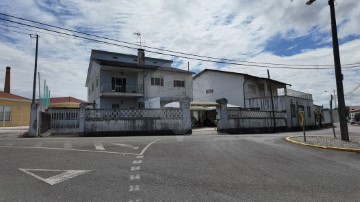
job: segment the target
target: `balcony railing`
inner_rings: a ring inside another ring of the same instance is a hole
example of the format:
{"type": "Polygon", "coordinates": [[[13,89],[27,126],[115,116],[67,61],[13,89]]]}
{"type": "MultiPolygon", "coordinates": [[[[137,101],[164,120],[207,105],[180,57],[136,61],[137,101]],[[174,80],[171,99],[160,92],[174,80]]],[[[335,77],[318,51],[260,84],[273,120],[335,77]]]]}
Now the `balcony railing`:
{"type": "Polygon", "coordinates": [[[114,85],[111,83],[102,83],[101,86],[101,93],[127,93],[142,94],[143,92],[143,85],[139,84],[130,84],[114,85]]]}
{"type": "Polygon", "coordinates": [[[300,98],[311,100],[312,100],[312,94],[302,92],[293,90],[291,89],[287,89],[286,94],[287,92],[287,96],[295,97],[300,98]]]}

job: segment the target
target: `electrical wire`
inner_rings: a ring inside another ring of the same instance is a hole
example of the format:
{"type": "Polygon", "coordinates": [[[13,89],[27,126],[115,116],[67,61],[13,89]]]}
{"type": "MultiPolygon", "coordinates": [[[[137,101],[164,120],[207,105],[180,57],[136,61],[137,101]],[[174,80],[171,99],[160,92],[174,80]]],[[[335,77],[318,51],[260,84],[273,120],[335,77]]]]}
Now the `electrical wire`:
{"type": "MultiPolygon", "coordinates": [[[[334,66],[332,65],[325,65],[319,64],[315,65],[307,64],[283,64],[279,63],[261,62],[255,62],[243,60],[235,60],[223,58],[212,57],[195,54],[185,53],[186,52],[175,51],[167,49],[159,48],[143,45],[143,47],[160,51],[162,51],[184,55],[192,56],[194,57],[205,58],[213,60],[217,60],[211,62],[215,62],[217,61],[218,63],[229,64],[226,62],[220,62],[223,61],[228,61],[232,63],[245,63],[256,64],[267,65],[284,66],[288,66],[307,67],[305,66],[312,67],[316,66],[318,67],[322,66],[325,67],[334,66]]],[[[126,44],[129,45],[133,45],[138,46],[138,44],[124,41],[101,36],[78,31],[48,24],[36,21],[23,18],[3,13],[0,13],[0,15],[1,15],[21,20],[46,26],[62,30],[64,30],[80,34],[94,37],[113,41],[126,44]]],[[[162,54],[175,57],[179,57],[188,59],[192,59],[196,60],[197,59],[187,57],[170,54],[162,54]]],[[[344,64],[343,67],[347,66],[358,65],[356,66],[357,68],[360,64],[360,63],[354,63],[350,64],[344,64]]],[[[147,52],[150,52],[159,54],[158,52],[152,51],[147,50],[147,52]]],[[[199,61],[203,61],[205,60],[201,60],[199,61]]]]}

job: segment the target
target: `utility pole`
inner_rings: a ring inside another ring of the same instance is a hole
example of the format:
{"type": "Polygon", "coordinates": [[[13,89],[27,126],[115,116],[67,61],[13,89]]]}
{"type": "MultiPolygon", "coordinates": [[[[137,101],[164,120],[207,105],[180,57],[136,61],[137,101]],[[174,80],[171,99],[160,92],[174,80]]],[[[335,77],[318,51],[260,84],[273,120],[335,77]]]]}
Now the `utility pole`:
{"type": "Polygon", "coordinates": [[[273,121],[274,131],[276,131],[276,121],[275,117],[274,104],[273,98],[272,89],[271,83],[269,70],[267,70],[269,85],[268,83],[269,87],[270,93],[271,98],[272,110],[273,121]]]}
{"type": "MultiPolygon", "coordinates": [[[[346,114],[343,86],[343,76],[341,70],[341,66],[339,50],[337,31],[336,20],[334,4],[335,0],[329,0],[328,3],[330,7],[331,23],[332,34],[333,50],[335,69],[336,83],[337,89],[338,107],[340,122],[341,139],[344,141],[349,141],[347,122],[345,112],[346,114]]],[[[316,1],[317,0],[309,0],[305,3],[310,6],[312,3],[316,1]]]]}
{"type": "Polygon", "coordinates": [[[332,104],[333,96],[331,93],[330,106],[330,115],[331,121],[333,132],[334,138],[336,138],[335,130],[334,126],[333,115],[332,104]]]}
{"type": "Polygon", "coordinates": [[[340,122],[341,139],[344,141],[349,141],[347,122],[345,112],[346,114],[343,86],[343,75],[341,71],[341,66],[339,50],[337,31],[335,12],[334,4],[334,0],[329,0],[328,3],[330,7],[331,20],[333,47],[334,60],[335,66],[336,82],[337,88],[338,106],[340,122]]]}
{"type": "Polygon", "coordinates": [[[34,73],[33,82],[33,89],[32,104],[36,103],[35,102],[36,86],[36,81],[37,67],[38,51],[38,37],[39,37],[37,33],[35,36],[35,37],[32,35],[29,36],[33,38],[36,38],[36,44],[35,59],[34,73]]]}
{"type": "Polygon", "coordinates": [[[334,108],[337,108],[336,97],[336,93],[335,89],[333,89],[334,95],[334,108]]]}
{"type": "Polygon", "coordinates": [[[37,107],[35,102],[36,88],[36,80],[37,68],[38,50],[38,39],[39,37],[37,33],[34,37],[34,35],[30,35],[31,38],[36,38],[36,42],[35,59],[34,73],[33,84],[33,93],[31,107],[30,117],[29,132],[29,136],[31,137],[35,137],[37,134],[38,128],[36,123],[38,122],[37,119],[37,107]]]}

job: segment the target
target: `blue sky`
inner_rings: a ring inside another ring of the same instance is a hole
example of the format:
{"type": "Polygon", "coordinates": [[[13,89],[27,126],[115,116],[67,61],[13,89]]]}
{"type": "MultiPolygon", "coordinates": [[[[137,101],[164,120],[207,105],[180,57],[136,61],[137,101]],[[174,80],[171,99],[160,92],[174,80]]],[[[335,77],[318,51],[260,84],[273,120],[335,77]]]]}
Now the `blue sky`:
{"type": "MultiPolygon", "coordinates": [[[[79,1],[63,0],[54,1],[46,0],[5,0],[0,2],[0,12],[54,25],[133,43],[138,41],[133,32],[141,32],[144,45],[177,51],[219,58],[227,59],[289,64],[333,65],[329,7],[325,1],[316,1],[312,6],[305,6],[305,0],[263,1],[227,0],[223,1],[193,0],[164,1],[160,0],[147,1],[143,0],[135,1],[116,0],[98,1],[77,0],[79,1]]],[[[130,54],[136,54],[135,50],[78,40],[71,37],[59,37],[31,29],[27,30],[12,27],[17,25],[0,20],[0,68],[0,85],[2,85],[6,66],[12,66],[12,92],[27,97],[31,97],[31,91],[35,41],[26,34],[40,34],[39,47],[39,72],[46,78],[53,96],[72,96],[86,100],[85,82],[91,49],[99,49],[130,54]]],[[[356,0],[338,1],[336,7],[342,64],[360,63],[360,37],[359,33],[360,3],[356,0]]],[[[292,88],[313,94],[314,103],[327,105],[329,95],[323,91],[330,91],[335,88],[334,70],[287,70],[270,68],[272,78],[292,84],[292,88]]],[[[238,66],[205,62],[176,57],[173,66],[187,70],[188,61],[192,71],[197,72],[206,68],[240,72],[258,76],[266,76],[266,68],[247,66],[238,66]]],[[[359,68],[343,68],[345,93],[349,92],[358,85],[359,68]]],[[[360,105],[360,89],[345,102],[349,105],[360,105]]],[[[169,56],[146,53],[147,56],[168,59],[175,59],[169,56]]],[[[1,15],[2,19],[11,19],[1,15]]]]}

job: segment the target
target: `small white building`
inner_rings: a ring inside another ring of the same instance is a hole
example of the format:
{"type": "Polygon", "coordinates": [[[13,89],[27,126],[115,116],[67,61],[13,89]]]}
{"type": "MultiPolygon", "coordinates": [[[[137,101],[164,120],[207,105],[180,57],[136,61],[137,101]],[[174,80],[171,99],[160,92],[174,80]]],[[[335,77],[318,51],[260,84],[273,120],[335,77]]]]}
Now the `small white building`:
{"type": "Polygon", "coordinates": [[[272,111],[273,110],[271,96],[273,99],[274,111],[279,112],[286,112],[287,116],[287,127],[291,128],[299,126],[299,111],[304,111],[306,115],[306,125],[315,125],[315,117],[313,107],[312,95],[305,93],[288,89],[289,84],[271,79],[258,77],[241,73],[224,71],[209,69],[205,69],[196,75],[195,74],[193,83],[194,85],[194,102],[215,102],[217,99],[226,98],[229,104],[234,105],[247,110],[272,111]]]}
{"type": "Polygon", "coordinates": [[[87,101],[91,103],[95,102],[95,108],[108,109],[131,109],[158,108],[162,107],[166,104],[180,99],[186,97],[192,99],[193,95],[192,85],[193,87],[192,72],[187,71],[171,67],[173,60],[168,60],[145,57],[145,51],[142,49],[138,49],[138,56],[97,50],[92,50],[87,74],[86,85],[88,91],[87,96],[87,101]]]}

